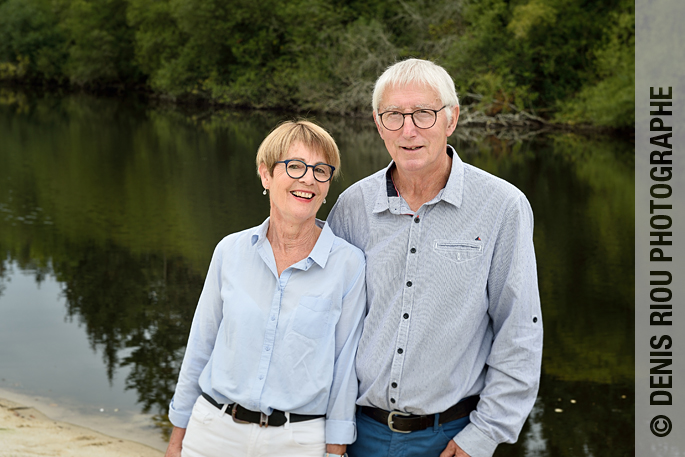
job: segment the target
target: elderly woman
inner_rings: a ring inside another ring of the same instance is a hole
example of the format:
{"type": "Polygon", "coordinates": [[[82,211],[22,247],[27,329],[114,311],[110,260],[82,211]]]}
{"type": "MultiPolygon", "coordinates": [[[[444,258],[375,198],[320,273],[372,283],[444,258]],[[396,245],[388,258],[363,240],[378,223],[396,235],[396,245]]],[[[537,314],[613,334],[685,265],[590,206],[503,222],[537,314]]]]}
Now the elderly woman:
{"type": "Polygon", "coordinates": [[[343,455],[347,446],[356,439],[354,414],[357,386],[354,360],[365,311],[365,261],[361,251],[334,235],[327,225],[315,217],[329,190],[330,180],[338,173],[340,159],[336,143],[325,130],[310,121],[281,123],[262,143],[257,154],[257,165],[262,184],[270,201],[270,216],[259,226],[225,237],[215,249],[195,314],[175,393],[170,405],[169,417],[174,426],[166,457],[330,456],[343,455]]]}

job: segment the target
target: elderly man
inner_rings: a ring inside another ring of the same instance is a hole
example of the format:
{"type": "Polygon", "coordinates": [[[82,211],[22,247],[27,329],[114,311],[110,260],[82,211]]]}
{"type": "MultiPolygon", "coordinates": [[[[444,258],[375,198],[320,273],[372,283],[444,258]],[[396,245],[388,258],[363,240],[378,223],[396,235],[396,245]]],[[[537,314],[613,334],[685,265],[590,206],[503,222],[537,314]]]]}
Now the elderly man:
{"type": "Polygon", "coordinates": [[[460,111],[453,81],[445,69],[425,60],[409,59],[389,67],[376,83],[373,96],[374,121],[392,159],[388,167],[351,186],[341,195],[327,220],[335,233],[364,251],[367,261],[367,314],[356,360],[359,389],[357,419],[358,439],[349,449],[349,457],[413,457],[491,456],[499,442],[515,442],[536,398],[539,381],[543,335],[533,242],[533,215],[525,195],[511,184],[463,162],[446,140],[455,129],[460,111]]]}

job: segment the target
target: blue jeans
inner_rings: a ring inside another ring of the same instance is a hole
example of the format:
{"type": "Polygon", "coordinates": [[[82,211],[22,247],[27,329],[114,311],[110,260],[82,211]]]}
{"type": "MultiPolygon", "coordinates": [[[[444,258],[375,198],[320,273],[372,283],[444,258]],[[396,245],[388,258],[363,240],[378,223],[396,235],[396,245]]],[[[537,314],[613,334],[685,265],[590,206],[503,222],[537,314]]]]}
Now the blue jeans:
{"type": "Polygon", "coordinates": [[[438,420],[437,414],[434,426],[421,431],[416,431],[409,433],[400,433],[391,431],[387,425],[382,424],[362,413],[359,407],[356,416],[357,424],[357,441],[347,448],[349,457],[438,457],[453,437],[470,423],[469,416],[440,425],[437,424],[438,420]]]}

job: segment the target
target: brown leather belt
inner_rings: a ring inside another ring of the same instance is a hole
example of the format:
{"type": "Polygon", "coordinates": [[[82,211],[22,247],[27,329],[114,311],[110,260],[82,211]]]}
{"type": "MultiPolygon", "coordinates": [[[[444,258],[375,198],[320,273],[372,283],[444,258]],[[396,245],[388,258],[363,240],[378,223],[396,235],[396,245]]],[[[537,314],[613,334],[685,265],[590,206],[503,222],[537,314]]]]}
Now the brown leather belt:
{"type": "MultiPolygon", "coordinates": [[[[225,412],[232,415],[234,421],[238,423],[253,423],[258,424],[262,427],[275,426],[283,426],[287,421],[285,413],[279,410],[273,410],[272,414],[267,416],[266,414],[249,410],[236,403],[227,405],[225,412]]],[[[291,423],[301,422],[315,419],[325,417],[325,415],[306,415],[290,413],[289,417],[291,423]]],[[[206,399],[211,404],[222,411],[225,405],[217,403],[212,397],[205,393],[202,393],[202,397],[206,399]]]]}
{"type": "MultiPolygon", "coordinates": [[[[403,433],[408,433],[414,431],[424,430],[434,425],[435,414],[425,415],[416,415],[395,411],[386,411],[375,407],[361,406],[362,413],[389,427],[393,431],[403,433]]],[[[445,411],[439,414],[438,423],[442,424],[462,418],[470,414],[471,411],[475,410],[479,400],[479,396],[471,396],[462,400],[445,411]]]]}

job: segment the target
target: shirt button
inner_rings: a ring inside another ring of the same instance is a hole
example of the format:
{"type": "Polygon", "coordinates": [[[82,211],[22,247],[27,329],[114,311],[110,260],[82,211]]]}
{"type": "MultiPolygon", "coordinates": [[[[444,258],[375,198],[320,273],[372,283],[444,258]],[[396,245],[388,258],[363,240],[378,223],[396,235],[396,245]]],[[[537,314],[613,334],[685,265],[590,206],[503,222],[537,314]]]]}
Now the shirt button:
{"type": "Polygon", "coordinates": [[[271,317],[271,321],[274,321],[276,318],[277,317],[272,315],[271,317]]]}
{"type": "Polygon", "coordinates": [[[416,248],[411,247],[413,248],[410,249],[410,253],[416,253],[416,248]]]}
{"type": "Polygon", "coordinates": [[[394,382],[390,385],[394,388],[397,388],[397,384],[398,383],[394,382]]]}
{"type": "Polygon", "coordinates": [[[412,286],[412,282],[410,281],[409,281],[406,283],[407,287],[411,287],[412,286]]]}
{"type": "Polygon", "coordinates": [[[398,348],[397,352],[398,354],[402,354],[403,353],[403,349],[402,348],[398,348]]]}
{"type": "Polygon", "coordinates": [[[264,375],[260,375],[259,378],[259,380],[263,380],[264,379],[264,375]]]}
{"type": "Polygon", "coordinates": [[[414,219],[415,224],[416,223],[419,223],[420,221],[419,217],[417,215],[414,219]]]}
{"type": "Polygon", "coordinates": [[[393,397],[392,399],[391,397],[390,402],[394,404],[395,402],[396,404],[396,401],[393,397]]]}
{"type": "Polygon", "coordinates": [[[403,317],[404,319],[408,319],[409,318],[409,314],[408,313],[404,313],[403,317]]]}
{"type": "Polygon", "coordinates": [[[266,346],[265,349],[267,352],[270,351],[270,347],[268,346],[266,346]]]}

